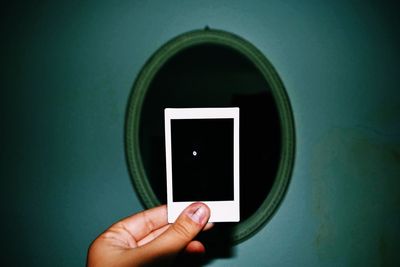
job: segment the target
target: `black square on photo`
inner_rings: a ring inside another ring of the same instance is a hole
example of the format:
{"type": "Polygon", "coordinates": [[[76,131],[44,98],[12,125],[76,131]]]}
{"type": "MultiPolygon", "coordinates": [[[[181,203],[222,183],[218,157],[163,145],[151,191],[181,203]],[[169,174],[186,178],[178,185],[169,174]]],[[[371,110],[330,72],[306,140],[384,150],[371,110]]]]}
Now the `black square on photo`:
{"type": "Polygon", "coordinates": [[[192,201],[228,201],[234,199],[234,138],[234,118],[215,119],[171,119],[172,170],[173,202],[192,201]]]}

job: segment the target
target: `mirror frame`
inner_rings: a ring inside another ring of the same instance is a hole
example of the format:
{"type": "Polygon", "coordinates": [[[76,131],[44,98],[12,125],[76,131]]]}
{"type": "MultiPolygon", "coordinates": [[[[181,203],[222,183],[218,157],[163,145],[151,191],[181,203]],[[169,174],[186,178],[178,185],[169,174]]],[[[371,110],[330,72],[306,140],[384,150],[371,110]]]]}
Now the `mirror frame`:
{"type": "Polygon", "coordinates": [[[182,34],[169,41],[156,51],[145,64],[138,75],[132,89],[127,108],[125,131],[125,145],[127,162],[132,181],[142,203],[147,209],[161,204],[150,185],[142,160],[140,149],[139,131],[142,106],[148,89],[153,79],[164,64],[171,58],[184,49],[195,45],[212,44],[228,47],[242,54],[256,66],[270,86],[278,111],[281,127],[281,156],[276,177],[270,192],[259,208],[250,217],[234,226],[232,238],[234,245],[249,238],[259,231],[270,219],[282,201],[289,184],[294,164],[295,146],[295,140],[294,121],[290,102],[283,84],[273,66],[259,50],[249,42],[238,36],[228,32],[206,28],[202,30],[197,30],[182,34]]]}

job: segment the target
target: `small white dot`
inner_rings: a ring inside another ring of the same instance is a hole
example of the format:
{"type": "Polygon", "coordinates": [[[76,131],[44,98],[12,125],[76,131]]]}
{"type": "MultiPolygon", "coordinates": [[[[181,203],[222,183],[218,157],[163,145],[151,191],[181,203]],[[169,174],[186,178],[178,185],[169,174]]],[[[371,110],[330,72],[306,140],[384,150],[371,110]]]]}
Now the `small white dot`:
{"type": "Polygon", "coordinates": [[[193,151],[193,156],[197,156],[197,152],[195,151],[193,151]]]}

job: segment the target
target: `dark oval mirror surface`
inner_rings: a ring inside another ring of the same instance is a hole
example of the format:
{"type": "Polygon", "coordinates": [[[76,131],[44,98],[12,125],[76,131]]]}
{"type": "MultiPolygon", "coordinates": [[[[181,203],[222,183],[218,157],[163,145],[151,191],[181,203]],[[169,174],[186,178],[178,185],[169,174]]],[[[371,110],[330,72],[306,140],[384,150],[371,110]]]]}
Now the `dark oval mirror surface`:
{"type": "Polygon", "coordinates": [[[155,194],[161,203],[166,203],[166,182],[164,136],[164,108],[213,107],[240,107],[240,193],[241,221],[245,220],[255,213],[270,192],[279,166],[281,151],[281,127],[277,107],[271,92],[270,86],[260,72],[253,63],[240,53],[228,47],[221,45],[202,44],[187,48],[179,52],[168,60],[157,73],[149,87],[142,107],[140,123],[140,149],[145,171],[155,194]]]}

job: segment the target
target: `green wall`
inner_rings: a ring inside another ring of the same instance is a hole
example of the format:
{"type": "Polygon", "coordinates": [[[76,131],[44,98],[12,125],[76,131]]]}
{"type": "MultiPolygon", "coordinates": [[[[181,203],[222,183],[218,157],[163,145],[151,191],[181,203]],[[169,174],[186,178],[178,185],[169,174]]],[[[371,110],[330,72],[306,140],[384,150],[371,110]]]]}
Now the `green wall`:
{"type": "Polygon", "coordinates": [[[0,154],[1,251],[3,266],[84,266],[87,247],[98,234],[115,221],[142,208],[130,181],[124,154],[124,118],[128,97],[136,75],[152,53],[168,40],[184,32],[209,26],[238,34],[258,47],[275,66],[285,85],[293,107],[297,133],[296,161],[291,183],[284,201],[272,219],[256,236],[233,248],[232,256],[210,262],[212,266],[400,266],[399,247],[400,235],[400,96],[398,83],[400,54],[399,23],[394,4],[365,1],[239,1],[105,1],[29,1],[4,4],[1,9],[0,154]]]}

